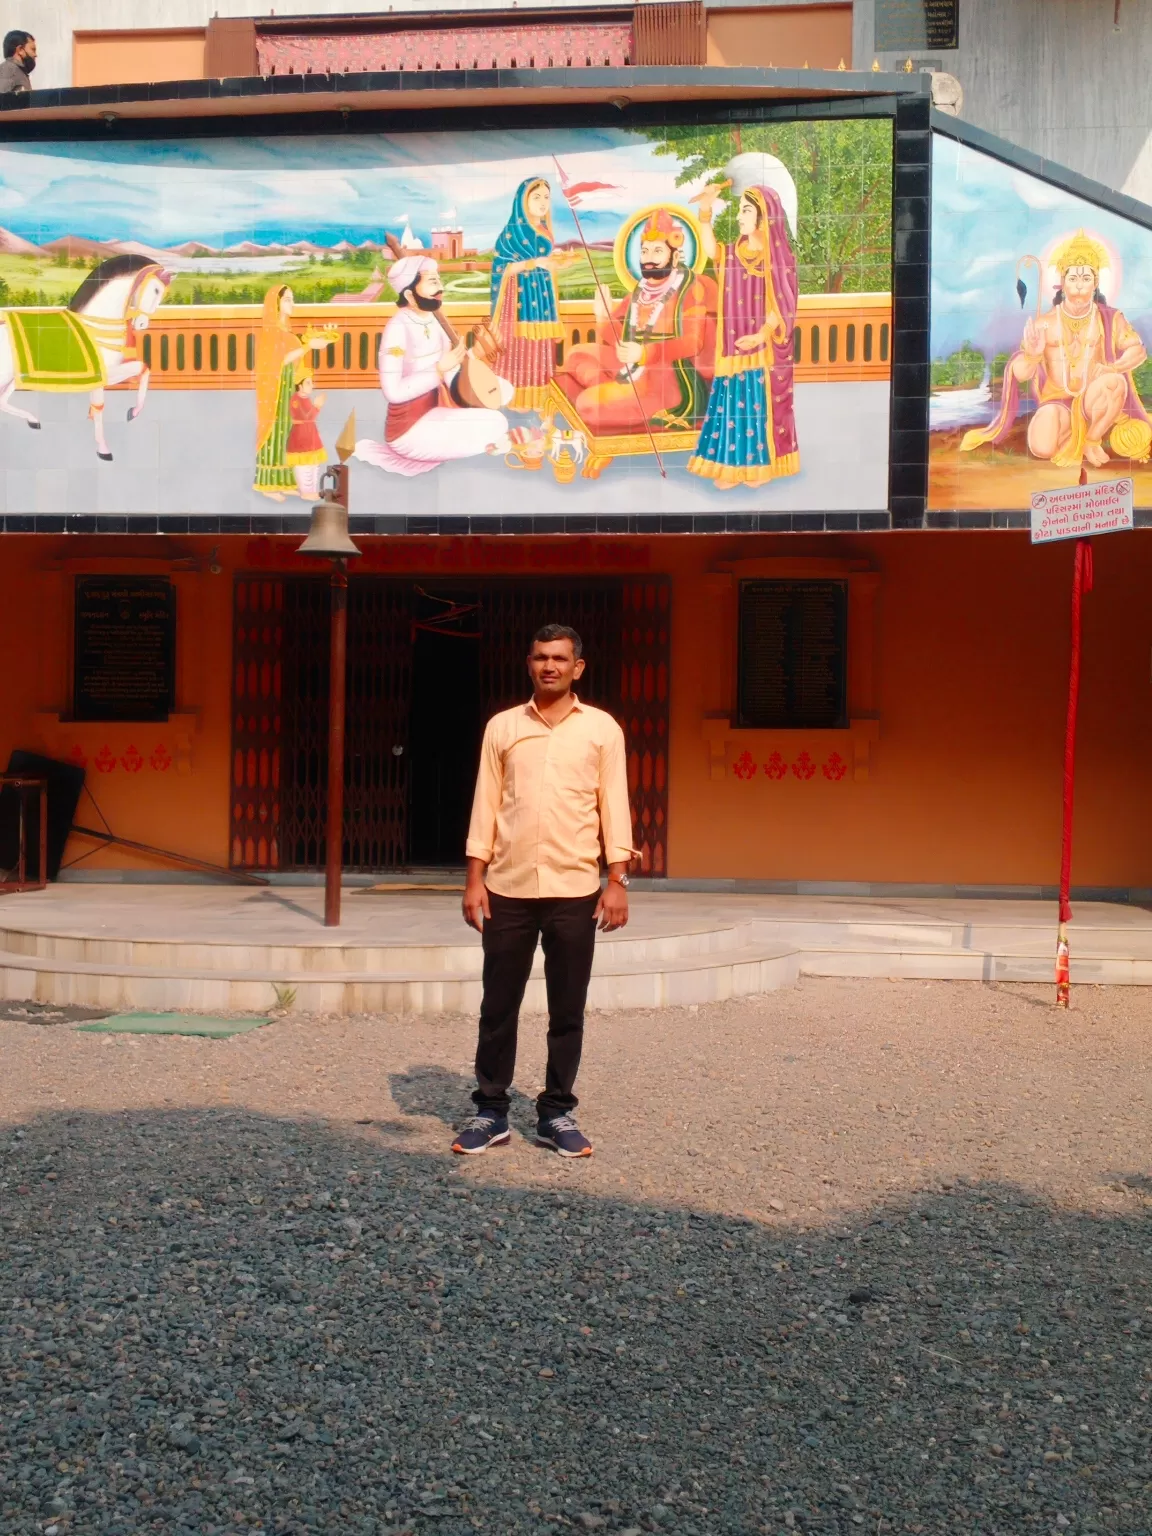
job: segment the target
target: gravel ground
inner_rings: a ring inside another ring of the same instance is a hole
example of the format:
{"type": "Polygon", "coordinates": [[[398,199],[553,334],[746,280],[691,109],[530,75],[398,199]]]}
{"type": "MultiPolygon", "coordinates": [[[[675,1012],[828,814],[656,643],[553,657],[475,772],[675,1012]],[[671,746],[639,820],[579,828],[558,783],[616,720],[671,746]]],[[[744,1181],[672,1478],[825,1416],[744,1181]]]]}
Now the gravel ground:
{"type": "MultiPolygon", "coordinates": [[[[811,1532],[1150,1532],[1149,1398],[1151,1389],[1152,999],[1140,989],[1076,990],[1074,1012],[1057,1015],[1047,989],[810,980],[795,990],[708,1008],[597,1016],[590,1023],[580,1119],[598,1147],[594,1159],[568,1164],[520,1139],[482,1159],[450,1158],[448,1124],[466,1113],[473,1025],[467,1018],[282,1019],[232,1041],[78,1035],[71,1023],[0,1021],[0,1531],[7,1535],[278,1532],[538,1536],[564,1529],[722,1536],[811,1532]]],[[[531,1091],[542,1074],[541,1025],[527,1020],[522,1082],[531,1091]]],[[[513,1119],[528,1132],[531,1105],[519,1099],[513,1119]]]]}

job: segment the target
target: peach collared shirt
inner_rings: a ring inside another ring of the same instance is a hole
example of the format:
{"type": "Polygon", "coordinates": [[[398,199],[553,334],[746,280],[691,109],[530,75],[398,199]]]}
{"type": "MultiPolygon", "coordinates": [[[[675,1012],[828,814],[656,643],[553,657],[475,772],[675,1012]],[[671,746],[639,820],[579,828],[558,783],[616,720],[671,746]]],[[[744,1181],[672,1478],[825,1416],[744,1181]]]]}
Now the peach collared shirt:
{"type": "Polygon", "coordinates": [[[601,838],[607,863],[626,862],[633,857],[624,736],[612,715],[575,698],[567,716],[550,725],[529,701],[493,716],[485,730],[466,848],[467,856],[487,862],[486,886],[500,896],[528,899],[588,896],[598,889],[601,838]]]}

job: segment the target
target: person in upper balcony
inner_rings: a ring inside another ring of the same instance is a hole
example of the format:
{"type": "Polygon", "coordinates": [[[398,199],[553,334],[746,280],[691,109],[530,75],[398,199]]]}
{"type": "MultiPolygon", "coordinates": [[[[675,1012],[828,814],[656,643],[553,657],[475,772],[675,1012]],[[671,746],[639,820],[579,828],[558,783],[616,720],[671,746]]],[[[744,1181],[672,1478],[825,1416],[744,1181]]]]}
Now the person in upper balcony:
{"type": "Polygon", "coordinates": [[[3,40],[3,61],[0,65],[0,94],[28,93],[31,89],[29,78],[36,65],[37,50],[34,37],[26,31],[15,29],[8,31],[3,40]]]}

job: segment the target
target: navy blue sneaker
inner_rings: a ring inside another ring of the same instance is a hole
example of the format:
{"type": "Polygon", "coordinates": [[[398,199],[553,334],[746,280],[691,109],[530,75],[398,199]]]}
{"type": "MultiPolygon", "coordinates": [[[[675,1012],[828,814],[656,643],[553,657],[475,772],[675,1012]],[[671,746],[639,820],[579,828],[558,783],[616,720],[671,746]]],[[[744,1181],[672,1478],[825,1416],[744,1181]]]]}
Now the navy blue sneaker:
{"type": "Polygon", "coordinates": [[[507,1117],[488,1109],[475,1115],[462,1125],[453,1142],[451,1150],[455,1153],[472,1155],[484,1153],[491,1147],[510,1141],[510,1131],[507,1117]]]}
{"type": "Polygon", "coordinates": [[[538,1121],[536,1140],[538,1144],[550,1147],[563,1157],[578,1158],[592,1155],[592,1145],[579,1129],[571,1115],[566,1114],[538,1121]]]}

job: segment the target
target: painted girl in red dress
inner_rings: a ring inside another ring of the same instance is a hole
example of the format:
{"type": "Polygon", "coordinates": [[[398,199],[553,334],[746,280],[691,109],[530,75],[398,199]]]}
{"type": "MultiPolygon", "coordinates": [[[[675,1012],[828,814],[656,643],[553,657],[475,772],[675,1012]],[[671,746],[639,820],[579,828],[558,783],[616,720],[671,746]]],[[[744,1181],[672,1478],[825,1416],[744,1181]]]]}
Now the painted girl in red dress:
{"type": "Polygon", "coordinates": [[[320,468],[328,461],[326,453],[316,422],[326,396],[314,392],[314,380],[310,370],[301,375],[289,403],[290,426],[286,442],[285,462],[293,471],[298,492],[303,499],[315,499],[319,493],[320,468]]]}

